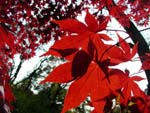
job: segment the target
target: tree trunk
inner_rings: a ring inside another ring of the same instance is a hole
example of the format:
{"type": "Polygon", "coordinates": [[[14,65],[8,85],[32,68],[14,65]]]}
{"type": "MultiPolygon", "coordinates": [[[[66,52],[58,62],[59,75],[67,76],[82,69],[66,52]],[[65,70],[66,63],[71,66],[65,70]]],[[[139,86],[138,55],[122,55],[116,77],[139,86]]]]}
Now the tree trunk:
{"type": "MultiPolygon", "coordinates": [[[[141,56],[144,56],[146,52],[147,53],[150,53],[149,46],[148,47],[147,43],[142,35],[137,28],[133,23],[134,22],[130,21],[130,26],[128,27],[124,27],[127,32],[131,38],[134,43],[137,43],[138,41],[138,52],[139,56],[140,56],[141,62],[143,62],[143,58],[142,60],[141,56]]],[[[148,83],[147,94],[150,95],[150,70],[146,70],[145,72],[147,79],[148,83]]]]}
{"type": "MultiPolygon", "coordinates": [[[[132,40],[135,44],[138,43],[138,53],[140,57],[141,62],[143,62],[143,58],[142,60],[141,56],[145,56],[145,53],[150,53],[150,51],[147,43],[144,38],[140,32],[131,20],[128,21],[130,22],[129,25],[130,23],[129,27],[127,27],[122,25],[127,32],[131,38],[132,40]]],[[[147,88],[147,95],[150,95],[150,70],[145,70],[145,72],[147,79],[148,83],[147,88]]],[[[122,11],[122,14],[120,14],[120,18],[123,14],[126,18],[126,13],[125,15],[122,11]]],[[[118,17],[115,17],[121,25],[122,22],[119,21],[118,17]]],[[[107,6],[109,7],[106,8],[110,11],[112,7],[107,6]]],[[[116,6],[117,6],[114,1],[113,0],[113,5],[116,6]]]]}

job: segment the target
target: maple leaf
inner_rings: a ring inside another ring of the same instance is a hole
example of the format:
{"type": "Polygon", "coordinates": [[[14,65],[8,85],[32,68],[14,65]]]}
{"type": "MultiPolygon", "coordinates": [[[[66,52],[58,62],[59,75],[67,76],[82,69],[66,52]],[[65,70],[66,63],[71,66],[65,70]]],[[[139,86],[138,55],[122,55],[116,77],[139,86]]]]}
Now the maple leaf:
{"type": "Polygon", "coordinates": [[[71,62],[67,62],[67,63],[62,64],[54,69],[44,80],[39,83],[42,84],[46,82],[52,82],[63,83],[67,83],[72,80],[73,80],[73,76],[70,74],[72,74],[70,70],[71,70],[71,66],[72,66],[71,62]]]}
{"type": "MultiPolygon", "coordinates": [[[[115,81],[110,84],[112,85],[109,85],[109,83],[105,76],[104,72],[101,69],[97,63],[91,62],[92,60],[90,56],[85,52],[83,51],[79,51],[75,56],[73,61],[61,65],[54,69],[54,71],[43,81],[40,83],[49,82],[58,82],[60,83],[69,82],[73,80],[74,80],[70,87],[69,88],[68,92],[65,98],[63,111],[61,112],[63,113],[68,110],[72,108],[77,107],[81,102],[85,100],[87,96],[91,96],[95,103],[95,100],[102,99],[111,94],[111,90],[115,90],[119,89],[121,85],[117,82],[121,81],[115,78],[115,80],[114,77],[116,76],[112,76],[108,79],[112,80],[113,78],[115,81]],[[118,83],[120,85],[116,85],[117,87],[116,86],[112,84],[116,84],[118,83]],[[103,93],[101,92],[102,90],[103,92],[103,93]]],[[[102,105],[100,108],[103,109],[102,105]]]]}
{"type": "Polygon", "coordinates": [[[53,46],[43,55],[41,56],[52,55],[60,57],[63,57],[67,59],[67,60],[71,60],[76,52],[77,51],[81,48],[83,49],[81,50],[87,50],[87,48],[89,40],[87,37],[87,33],[85,34],[78,35],[72,36],[66,36],[62,37],[62,39],[55,42],[53,46]],[[66,51],[70,50],[69,51],[69,52],[66,51]]]}
{"type": "Polygon", "coordinates": [[[79,21],[74,19],[59,20],[55,20],[51,21],[59,25],[59,27],[63,30],[73,33],[82,34],[84,32],[92,32],[96,33],[100,31],[105,29],[108,22],[108,21],[107,17],[106,20],[104,22],[100,23],[98,23],[98,22],[94,16],[92,15],[87,11],[86,10],[86,15],[85,20],[86,24],[83,23],[79,21]]]}
{"type": "Polygon", "coordinates": [[[134,57],[137,52],[138,43],[134,45],[135,46],[131,49],[128,43],[118,35],[119,39],[119,45],[120,45],[119,47],[115,45],[111,46],[113,45],[110,45],[106,48],[108,48],[107,51],[103,55],[104,59],[106,56],[106,58],[108,57],[110,61],[111,64],[114,65],[124,62],[129,61],[134,57]]]}
{"type": "Polygon", "coordinates": [[[86,72],[89,65],[92,59],[91,58],[86,52],[82,51],[78,51],[75,55],[73,59],[73,61],[70,61],[60,65],[53,70],[41,83],[42,84],[46,82],[54,82],[63,83],[67,83],[80,76],[83,76],[86,72]]]}
{"type": "MultiPolygon", "coordinates": [[[[65,98],[64,105],[64,109],[63,107],[62,113],[64,113],[68,110],[72,108],[77,107],[81,102],[85,100],[87,96],[90,96],[92,100],[92,103],[98,113],[102,113],[102,112],[104,108],[105,103],[105,99],[104,98],[110,95],[111,95],[112,92],[117,90],[120,89],[121,84],[119,79],[116,79],[114,82],[110,83],[108,81],[106,77],[105,78],[105,74],[97,64],[93,62],[92,61],[88,68],[86,73],[81,77],[75,80],[74,81],[69,88],[68,92],[65,98]],[[117,87],[114,86],[117,84],[117,87]],[[102,101],[97,101],[100,100],[101,100],[102,98],[102,101]]],[[[115,77],[119,78],[118,74],[114,74],[109,78],[111,79],[115,79],[115,77]]]]}
{"type": "Polygon", "coordinates": [[[116,69],[109,69],[108,65],[114,64],[118,64],[130,60],[136,53],[137,45],[135,45],[132,51],[128,44],[123,40],[119,36],[120,43],[120,47],[116,46],[112,47],[112,45],[108,45],[103,43],[102,39],[106,40],[110,40],[111,38],[104,34],[97,34],[98,31],[103,29],[106,27],[106,23],[101,26],[96,20],[89,12],[85,18],[86,25],[76,20],[71,19],[61,20],[60,21],[54,20],[54,22],[59,25],[61,29],[70,32],[77,34],[72,34],[68,36],[63,36],[60,40],[56,41],[54,45],[50,48],[48,52],[43,55],[53,55],[66,58],[68,62],[57,67],[47,76],[45,80],[40,83],[50,82],[67,83],[72,81],[64,101],[64,106],[62,112],[63,113],[72,108],[75,108],[89,96],[91,97],[92,103],[97,113],[103,113],[104,107],[106,103],[106,98],[111,97],[118,94],[118,90],[121,90],[123,81],[127,79],[127,77],[125,78],[123,72],[116,69]],[[111,46],[112,48],[108,50],[111,46]]]}
{"type": "Polygon", "coordinates": [[[127,78],[126,79],[123,84],[123,89],[122,90],[123,96],[124,100],[123,98],[124,102],[123,102],[126,106],[128,102],[129,99],[130,101],[132,97],[140,97],[144,99],[145,98],[144,93],[135,82],[136,81],[140,81],[144,79],[144,78],[137,76],[135,76],[129,77],[129,73],[127,70],[126,73],[125,72],[127,78]]]}
{"type": "MultiPolygon", "coordinates": [[[[100,25],[97,21],[93,15],[92,15],[87,11],[85,19],[86,24],[83,23],[78,21],[78,20],[73,19],[59,20],[53,20],[54,23],[58,24],[61,29],[66,31],[68,32],[75,33],[77,34],[72,34],[68,36],[64,36],[60,38],[62,39],[56,41],[52,47],[48,50],[48,52],[41,56],[49,55],[53,55],[61,57],[64,50],[64,54],[66,52],[65,48],[70,49],[81,49],[87,52],[88,52],[88,46],[90,38],[95,37],[106,40],[110,40],[112,39],[108,36],[104,34],[97,34],[97,32],[105,29],[108,22],[106,18],[105,22],[102,22],[100,25]],[[60,52],[61,50],[61,54],[60,52]],[[57,51],[58,50],[60,51],[57,51]]],[[[67,56],[72,54],[66,54],[65,57],[66,59],[70,59],[67,56]]]]}
{"type": "Polygon", "coordinates": [[[98,22],[93,15],[91,15],[87,10],[86,13],[85,21],[87,25],[87,27],[90,31],[97,32],[99,28],[99,26],[98,22]]]}
{"type": "Polygon", "coordinates": [[[107,25],[109,18],[107,17],[105,17],[104,21],[103,21],[100,23],[98,23],[98,22],[94,16],[95,15],[91,15],[87,9],[86,14],[85,21],[89,30],[96,33],[97,32],[104,30],[107,26],[107,25]]]}
{"type": "MultiPolygon", "coordinates": [[[[103,99],[108,96],[115,92],[117,90],[121,88],[121,82],[120,82],[122,78],[120,78],[121,74],[120,75],[121,72],[117,70],[111,70],[109,73],[109,81],[106,77],[105,74],[101,68],[96,62],[92,61],[91,57],[85,52],[81,50],[77,53],[76,54],[72,62],[69,62],[61,65],[54,69],[47,78],[43,81],[40,83],[50,82],[54,82],[63,83],[73,81],[73,82],[70,86],[67,94],[65,98],[64,105],[64,109],[63,107],[62,113],[64,113],[68,110],[72,108],[77,107],[81,102],[85,100],[87,96],[90,96],[95,104],[93,104],[96,109],[97,107],[97,105],[102,105],[101,102],[96,100],[103,99]]],[[[101,113],[102,112],[104,105],[103,106],[99,106],[101,109],[101,113]]],[[[100,109],[98,110],[99,112],[100,110],[100,109]]]]}
{"type": "Polygon", "coordinates": [[[84,35],[84,33],[80,35],[66,36],[62,37],[62,39],[55,42],[55,44],[44,54],[41,56],[52,55],[60,57],[64,57],[68,60],[71,60],[74,55],[75,52],[81,49],[87,52],[88,54],[89,50],[88,51],[89,47],[92,47],[90,46],[89,45],[89,44],[92,38],[92,40],[95,38],[107,40],[111,40],[111,38],[105,34],[97,34],[91,35],[91,33],[85,33],[84,35]]]}
{"type": "Polygon", "coordinates": [[[59,26],[62,30],[67,31],[72,33],[76,33],[80,34],[84,32],[89,31],[86,25],[83,23],[77,20],[73,19],[66,19],[64,20],[55,20],[51,21],[53,22],[59,25],[59,26]]]}
{"type": "MultiPolygon", "coordinates": [[[[74,80],[74,81],[69,88],[68,92],[65,98],[64,105],[64,109],[63,107],[62,113],[64,113],[68,110],[72,108],[77,107],[81,102],[85,100],[87,96],[91,93],[95,86],[99,86],[101,83],[100,84],[101,79],[100,74],[101,76],[103,75],[104,77],[104,74],[101,69],[97,70],[98,67],[99,66],[94,63],[91,63],[87,70],[87,72],[83,75],[85,76],[77,77],[79,78],[74,80]]],[[[42,83],[49,81],[56,82],[65,82],[69,80],[72,80],[73,77],[72,77],[70,69],[71,68],[70,63],[65,63],[67,64],[64,64],[55,69],[55,71],[53,71],[53,74],[48,76],[42,83]],[[66,65],[67,67],[67,68],[65,67],[66,65]],[[69,72],[68,70],[69,68],[69,72]]],[[[106,95],[105,93],[104,95],[106,95]]]]}
{"type": "Polygon", "coordinates": [[[137,52],[138,43],[136,44],[135,45],[131,51],[131,49],[129,44],[123,39],[118,35],[119,39],[120,44],[119,42],[121,48],[122,48],[124,55],[124,59],[126,59],[126,61],[132,60],[130,59],[133,58],[133,55],[134,57],[137,52]]]}

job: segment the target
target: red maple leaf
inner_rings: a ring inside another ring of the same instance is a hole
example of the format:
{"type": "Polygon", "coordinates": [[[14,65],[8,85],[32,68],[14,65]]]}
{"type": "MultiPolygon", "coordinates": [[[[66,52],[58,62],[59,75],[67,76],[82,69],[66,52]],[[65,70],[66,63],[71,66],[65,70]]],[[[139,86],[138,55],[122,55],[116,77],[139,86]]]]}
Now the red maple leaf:
{"type": "Polygon", "coordinates": [[[132,97],[136,97],[137,98],[138,97],[143,98],[144,101],[145,97],[145,93],[141,90],[137,84],[137,83],[134,82],[136,81],[140,81],[144,79],[144,78],[138,76],[134,76],[130,77],[129,74],[129,73],[127,70],[125,74],[126,79],[123,83],[122,91],[123,97],[123,101],[124,99],[123,104],[127,105],[129,100],[131,100],[132,97]]]}
{"type": "Polygon", "coordinates": [[[96,109],[98,108],[97,105],[103,105],[100,103],[106,99],[104,98],[113,94],[114,95],[116,91],[120,89],[122,85],[121,84],[121,79],[122,74],[121,71],[115,70],[111,70],[107,73],[110,73],[106,76],[105,72],[103,71],[105,67],[101,67],[101,64],[99,62],[93,61],[91,56],[85,52],[81,50],[76,53],[72,62],[68,62],[59,66],[51,73],[46,78],[42,83],[47,82],[53,82],[64,83],[68,82],[73,81],[73,82],[70,86],[64,102],[64,107],[62,113],[64,113],[68,110],[72,108],[77,107],[81,102],[85,100],[87,96],[90,96],[92,100],[92,102],[98,113],[100,113],[103,111],[104,105],[99,107],[102,109],[96,109]],[[109,75],[109,78],[106,77],[109,75]],[[98,101],[101,100],[102,98],[102,101],[98,101]]]}
{"type": "Polygon", "coordinates": [[[68,36],[64,36],[59,40],[56,41],[54,45],[50,48],[48,52],[43,55],[52,55],[64,57],[65,56],[66,60],[67,59],[71,59],[68,56],[73,54],[70,54],[70,52],[65,52],[69,50],[68,49],[72,50],[73,49],[79,50],[81,49],[87,52],[88,50],[88,46],[90,39],[91,38],[95,37],[106,40],[110,40],[112,39],[108,36],[104,34],[97,34],[97,32],[105,29],[108,21],[108,19],[107,19],[103,22],[100,25],[97,21],[94,16],[87,12],[85,19],[86,24],[83,23],[79,21],[74,19],[59,20],[53,20],[54,23],[58,24],[61,29],[66,31],[68,32],[75,33],[68,36]],[[64,55],[64,52],[65,53],[67,54],[64,55]],[[63,56],[62,54],[63,53],[63,56]]]}
{"type": "Polygon", "coordinates": [[[68,62],[59,66],[52,71],[46,78],[46,79],[40,83],[50,82],[67,83],[72,81],[67,94],[65,98],[64,105],[62,112],[63,113],[70,109],[78,106],[82,102],[89,96],[91,97],[92,103],[97,113],[103,113],[104,107],[106,103],[106,98],[113,97],[118,94],[118,90],[121,90],[123,81],[121,80],[127,79],[122,71],[115,69],[109,69],[109,65],[115,65],[129,60],[136,54],[137,45],[131,50],[129,46],[125,41],[120,38],[120,47],[117,46],[107,45],[101,39],[107,40],[111,40],[108,36],[104,34],[97,34],[98,30],[107,26],[103,24],[101,28],[100,25],[91,14],[87,13],[85,19],[86,25],[76,20],[72,19],[63,20],[57,21],[53,21],[58,24],[62,29],[77,34],[62,37],[62,39],[57,41],[49,50],[49,51],[43,55],[53,55],[60,56],[66,58],[68,62]],[[94,28],[93,26],[94,23],[94,28]]]}
{"type": "Polygon", "coordinates": [[[134,57],[137,52],[138,43],[134,45],[135,46],[131,49],[128,43],[118,35],[119,39],[119,47],[115,45],[111,46],[108,46],[107,52],[104,56],[103,54],[103,58],[106,54],[106,57],[109,53],[109,57],[110,61],[113,65],[128,61],[129,61],[134,57]]]}
{"type": "MultiPolygon", "coordinates": [[[[111,75],[108,79],[112,82],[109,82],[105,75],[105,74],[101,69],[97,63],[91,62],[89,65],[87,70],[83,76],[77,76],[77,78],[75,80],[73,79],[73,75],[71,75],[71,71],[67,71],[65,70],[69,70],[72,66],[68,63],[62,65],[57,68],[56,69],[56,70],[51,73],[51,75],[46,78],[42,83],[48,81],[57,82],[62,83],[71,81],[74,80],[72,84],[71,85],[65,98],[64,105],[64,107],[62,113],[64,113],[68,110],[72,108],[76,107],[82,102],[86,99],[87,96],[90,96],[92,99],[93,106],[97,108],[97,105],[101,105],[98,107],[101,108],[102,111],[98,110],[100,109],[95,109],[100,113],[102,112],[103,110],[104,105],[101,104],[101,102],[104,101],[103,99],[108,96],[112,94],[117,90],[121,88],[121,75],[118,74],[116,70],[116,73],[111,71],[111,75]],[[102,100],[103,101],[99,101],[101,98],[102,100]],[[67,68],[63,66],[65,66],[66,64],[67,68]],[[59,68],[59,72],[58,70],[59,68]],[[57,73],[56,71],[57,69],[57,73]]],[[[77,71],[79,70],[74,69],[77,71]]],[[[77,66],[76,68],[78,68],[77,66]]],[[[77,74],[76,72],[75,74],[77,74]]]]}

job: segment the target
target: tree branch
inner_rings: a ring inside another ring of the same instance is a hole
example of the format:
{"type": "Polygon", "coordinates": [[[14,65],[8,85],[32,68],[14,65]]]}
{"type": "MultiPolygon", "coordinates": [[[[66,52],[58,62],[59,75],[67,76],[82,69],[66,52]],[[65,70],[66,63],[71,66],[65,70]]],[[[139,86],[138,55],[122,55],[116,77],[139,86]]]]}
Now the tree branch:
{"type": "MultiPolygon", "coordinates": [[[[116,31],[121,32],[123,32],[128,34],[127,31],[121,30],[119,30],[115,29],[117,30],[113,29],[106,29],[106,31],[111,31],[118,32],[116,31]]],[[[150,30],[150,27],[146,28],[138,31],[140,32],[147,31],[145,30],[150,30]]]]}
{"type": "MultiPolygon", "coordinates": [[[[130,21],[130,26],[128,27],[124,27],[125,29],[128,33],[134,43],[138,43],[136,42],[140,43],[138,45],[138,54],[139,54],[141,62],[143,62],[143,59],[140,57],[146,55],[144,54],[146,53],[150,53],[149,47],[147,43],[142,35],[138,30],[134,24],[132,24],[134,23],[130,21]]],[[[146,78],[147,76],[148,86],[148,92],[147,92],[149,96],[150,94],[150,70],[145,70],[146,78]]]]}
{"type": "Polygon", "coordinates": [[[11,83],[13,83],[17,77],[18,74],[24,61],[22,59],[19,64],[15,73],[11,80],[11,83]]]}
{"type": "MultiPolygon", "coordinates": [[[[135,44],[138,43],[138,54],[139,54],[141,62],[143,62],[143,59],[141,59],[141,56],[144,56],[146,52],[147,53],[150,53],[149,47],[147,43],[144,38],[140,32],[130,19],[128,17],[129,25],[128,27],[123,25],[122,24],[122,23],[119,19],[118,17],[115,17],[118,21],[124,28],[127,32],[131,38],[132,40],[135,44]]],[[[147,94],[150,95],[150,70],[146,70],[145,72],[147,79],[148,83],[148,87],[147,91],[148,90],[147,94]]],[[[126,16],[127,15],[123,12],[121,12],[120,17],[124,16],[122,15],[126,16]]],[[[113,4],[112,5],[116,7],[117,6],[113,0],[113,4]]],[[[112,7],[107,6],[109,7],[106,8],[110,11],[112,7]]]]}
{"type": "Polygon", "coordinates": [[[118,32],[116,31],[127,33],[126,31],[122,30],[118,30],[110,29],[106,29],[106,31],[113,31],[118,32]]]}
{"type": "Polygon", "coordinates": [[[138,31],[142,31],[141,32],[146,30],[150,30],[150,27],[146,28],[138,31]]]}

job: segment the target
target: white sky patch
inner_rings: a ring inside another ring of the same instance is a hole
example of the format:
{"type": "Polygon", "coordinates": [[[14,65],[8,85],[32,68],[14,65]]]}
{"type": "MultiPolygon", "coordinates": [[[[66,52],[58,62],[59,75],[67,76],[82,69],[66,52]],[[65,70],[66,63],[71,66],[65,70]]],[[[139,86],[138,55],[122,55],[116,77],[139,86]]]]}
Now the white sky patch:
{"type": "MultiPolygon", "coordinates": [[[[53,45],[54,44],[54,40],[53,38],[50,42],[41,46],[40,46],[38,50],[36,50],[36,56],[33,57],[27,60],[23,63],[21,68],[15,81],[16,82],[20,81],[21,80],[25,77],[28,76],[26,75],[33,71],[33,69],[35,69],[40,62],[41,57],[40,56],[46,52],[47,50],[48,52],[49,47],[53,45]]],[[[19,65],[20,61],[19,55],[16,55],[15,58],[15,66],[19,65]]]]}
{"type": "Polygon", "coordinates": [[[81,14],[80,13],[77,17],[77,21],[78,20],[83,23],[86,24],[84,20],[85,16],[86,16],[86,12],[84,11],[82,11],[81,14]]]}
{"type": "MultiPolygon", "coordinates": [[[[15,81],[18,82],[16,81],[20,81],[25,77],[26,77],[28,73],[32,72],[32,71],[38,64],[40,60],[40,57],[36,56],[32,58],[28,60],[27,60],[23,63],[21,68],[15,81]]],[[[18,60],[17,58],[16,60],[18,60]]]]}
{"type": "MultiPolygon", "coordinates": [[[[124,71],[127,69],[128,71],[129,69],[130,75],[131,76],[139,76],[143,78],[146,78],[140,81],[135,83],[138,83],[139,87],[144,91],[147,87],[147,82],[148,84],[146,77],[145,72],[141,70],[139,69],[141,69],[141,65],[142,65],[140,60],[135,60],[137,61],[130,61],[123,63],[120,64],[116,66],[111,67],[113,68],[117,69],[116,68],[121,70],[124,71]]],[[[139,56],[137,54],[133,59],[139,56]]]]}

